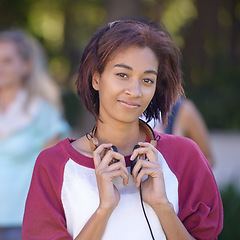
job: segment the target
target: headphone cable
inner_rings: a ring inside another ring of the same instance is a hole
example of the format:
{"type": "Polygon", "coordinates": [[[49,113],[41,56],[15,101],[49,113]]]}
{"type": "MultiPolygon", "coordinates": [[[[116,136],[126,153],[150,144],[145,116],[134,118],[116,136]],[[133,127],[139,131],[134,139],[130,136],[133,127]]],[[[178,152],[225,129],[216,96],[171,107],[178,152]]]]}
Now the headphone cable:
{"type": "Polygon", "coordinates": [[[148,227],[149,229],[153,240],[155,240],[155,238],[154,238],[152,230],[148,219],[146,213],[143,203],[142,197],[142,193],[141,182],[140,184],[140,197],[142,209],[147,223],[148,225],[148,227]]]}

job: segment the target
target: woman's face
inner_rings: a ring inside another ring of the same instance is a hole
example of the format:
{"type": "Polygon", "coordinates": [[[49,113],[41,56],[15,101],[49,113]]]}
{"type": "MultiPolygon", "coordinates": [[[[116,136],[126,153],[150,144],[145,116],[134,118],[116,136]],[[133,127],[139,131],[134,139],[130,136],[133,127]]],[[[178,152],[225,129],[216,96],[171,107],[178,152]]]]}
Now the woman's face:
{"type": "Polygon", "coordinates": [[[21,58],[21,57],[18,52],[17,48],[13,42],[5,40],[1,40],[0,43],[0,88],[8,86],[16,85],[20,85],[22,81],[22,80],[27,74],[29,70],[29,64],[21,58]]]}
{"type": "Polygon", "coordinates": [[[150,48],[146,47],[132,46],[119,52],[107,63],[102,74],[100,76],[98,73],[94,74],[92,83],[95,90],[99,90],[99,117],[104,121],[111,119],[123,122],[133,122],[138,120],[149,104],[153,97],[155,92],[156,86],[158,66],[158,61],[154,53],[150,48]]]}

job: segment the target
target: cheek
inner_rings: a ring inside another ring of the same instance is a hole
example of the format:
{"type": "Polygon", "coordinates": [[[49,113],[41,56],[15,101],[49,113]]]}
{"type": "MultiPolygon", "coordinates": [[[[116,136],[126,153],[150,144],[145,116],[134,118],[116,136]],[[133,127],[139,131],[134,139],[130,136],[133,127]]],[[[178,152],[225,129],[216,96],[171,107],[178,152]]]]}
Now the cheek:
{"type": "Polygon", "coordinates": [[[155,88],[152,88],[146,89],[144,94],[142,94],[146,97],[145,98],[147,102],[148,100],[149,104],[154,96],[156,90],[156,86],[155,88]]]}
{"type": "Polygon", "coordinates": [[[111,103],[111,99],[112,99],[114,94],[114,90],[115,89],[111,88],[111,86],[104,84],[100,84],[99,87],[99,98],[100,102],[109,103],[107,104],[111,103]]]}
{"type": "Polygon", "coordinates": [[[6,77],[4,77],[6,81],[7,82],[12,84],[13,83],[17,83],[21,82],[24,76],[25,76],[23,70],[20,65],[18,66],[10,65],[6,67],[4,71],[4,76],[6,77]]]}
{"type": "Polygon", "coordinates": [[[121,91],[122,87],[120,83],[121,83],[120,81],[116,81],[116,79],[114,79],[114,75],[113,77],[102,78],[99,83],[99,94],[100,98],[102,96],[109,98],[113,97],[121,91]]]}
{"type": "Polygon", "coordinates": [[[9,62],[7,63],[3,63],[2,67],[3,71],[9,74],[16,75],[20,73],[21,71],[21,65],[19,63],[15,62],[9,62]]]}
{"type": "Polygon", "coordinates": [[[6,78],[8,80],[12,80],[10,79],[15,78],[16,74],[17,75],[14,68],[13,69],[13,65],[8,63],[4,63],[2,64],[1,65],[1,70],[0,68],[1,76],[2,76],[6,78]]]}

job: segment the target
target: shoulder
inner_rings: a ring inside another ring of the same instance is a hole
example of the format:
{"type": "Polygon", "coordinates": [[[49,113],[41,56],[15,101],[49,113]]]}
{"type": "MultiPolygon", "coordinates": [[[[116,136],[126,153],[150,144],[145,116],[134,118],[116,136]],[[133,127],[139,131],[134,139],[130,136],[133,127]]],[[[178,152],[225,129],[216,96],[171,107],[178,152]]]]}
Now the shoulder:
{"type": "Polygon", "coordinates": [[[35,119],[35,125],[37,129],[39,132],[39,136],[42,142],[46,143],[46,142],[59,135],[62,139],[66,137],[67,137],[71,130],[69,125],[65,119],[60,111],[52,105],[47,102],[43,100],[42,99],[35,119]]]}
{"type": "Polygon", "coordinates": [[[187,122],[187,124],[191,123],[191,121],[195,121],[202,117],[201,116],[201,115],[195,104],[190,100],[189,99],[185,99],[182,104],[181,108],[180,115],[182,119],[183,120],[187,122]]]}
{"type": "Polygon", "coordinates": [[[200,154],[201,156],[201,151],[195,142],[188,138],[184,137],[176,136],[177,135],[168,134],[160,133],[162,134],[156,133],[157,134],[160,136],[160,140],[158,142],[157,148],[164,154],[168,155],[172,155],[181,154],[182,156],[186,156],[194,154],[200,154]]]}
{"type": "Polygon", "coordinates": [[[52,118],[56,119],[61,118],[61,114],[58,110],[58,109],[40,97],[38,96],[36,96],[32,98],[28,106],[28,112],[33,118],[35,122],[36,123],[41,124],[45,122],[49,122],[52,118]]]}
{"type": "Polygon", "coordinates": [[[165,159],[167,163],[172,170],[177,176],[179,179],[183,175],[187,173],[190,177],[196,174],[196,172],[203,171],[208,172],[208,174],[212,174],[208,163],[204,155],[196,143],[192,140],[188,138],[173,135],[165,134],[160,134],[160,139],[158,142],[157,148],[161,153],[165,159]]]}
{"type": "Polygon", "coordinates": [[[39,155],[36,162],[36,167],[53,168],[60,170],[61,167],[62,171],[64,167],[69,160],[73,160],[76,164],[81,165],[92,168],[94,167],[94,164],[92,160],[92,157],[88,156],[87,152],[81,151],[79,151],[79,148],[75,146],[77,141],[76,139],[72,139],[66,138],[67,139],[61,141],[55,145],[42,151],[39,155]]]}
{"type": "Polygon", "coordinates": [[[68,146],[70,143],[70,139],[66,138],[66,139],[61,141],[55,145],[42,151],[39,155],[36,162],[36,166],[38,167],[42,167],[46,168],[51,167],[56,167],[62,165],[63,165],[67,162],[70,157],[67,151],[68,146]]]}
{"type": "Polygon", "coordinates": [[[70,157],[67,151],[66,150],[66,145],[70,144],[69,139],[65,139],[54,146],[46,149],[41,152],[38,157],[35,164],[33,172],[31,186],[33,186],[38,189],[44,188],[45,189],[54,188],[57,193],[60,194],[63,181],[65,168],[67,163],[70,159],[70,157]]]}
{"type": "Polygon", "coordinates": [[[38,99],[39,103],[39,110],[43,111],[42,113],[58,114],[60,114],[60,111],[54,106],[52,104],[41,98],[38,99]]]}
{"type": "Polygon", "coordinates": [[[182,102],[182,107],[186,108],[188,110],[192,110],[196,109],[196,107],[194,103],[189,99],[184,99],[182,102]]]}

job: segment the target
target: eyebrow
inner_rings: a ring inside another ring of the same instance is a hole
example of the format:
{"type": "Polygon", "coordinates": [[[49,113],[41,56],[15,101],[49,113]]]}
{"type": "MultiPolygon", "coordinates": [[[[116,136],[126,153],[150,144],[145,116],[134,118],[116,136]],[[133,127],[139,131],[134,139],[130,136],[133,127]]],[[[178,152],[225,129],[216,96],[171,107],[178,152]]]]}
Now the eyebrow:
{"type": "MultiPolygon", "coordinates": [[[[127,65],[123,64],[118,64],[114,65],[114,67],[118,67],[123,68],[130,70],[133,70],[133,68],[127,65]]],[[[156,71],[152,70],[147,70],[143,73],[148,74],[153,74],[157,76],[158,75],[156,71]]]]}

